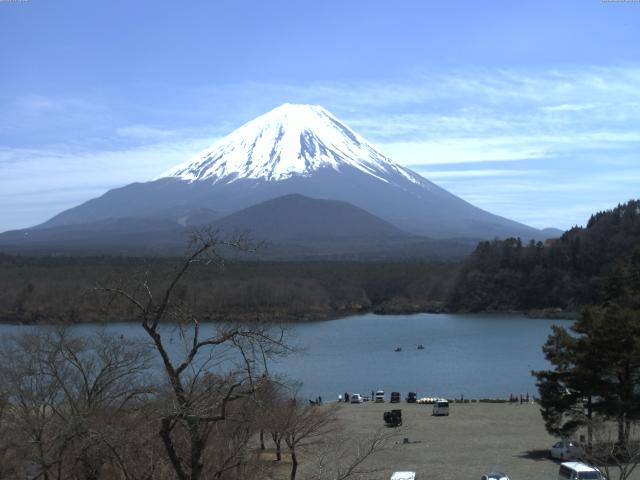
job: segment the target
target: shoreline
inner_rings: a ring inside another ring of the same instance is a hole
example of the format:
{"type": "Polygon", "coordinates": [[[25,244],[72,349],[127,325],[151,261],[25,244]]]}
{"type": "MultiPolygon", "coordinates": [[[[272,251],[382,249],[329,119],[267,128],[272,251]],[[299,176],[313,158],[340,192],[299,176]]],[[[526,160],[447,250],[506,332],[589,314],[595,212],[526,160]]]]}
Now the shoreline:
{"type": "MultiPolygon", "coordinates": [[[[290,323],[308,323],[330,321],[356,316],[371,314],[385,316],[432,314],[471,315],[519,315],[533,320],[542,319],[552,319],[570,321],[575,321],[579,316],[579,312],[554,309],[538,309],[526,311],[512,310],[460,311],[448,309],[441,305],[434,308],[420,309],[407,308],[403,309],[387,309],[375,308],[344,310],[337,312],[317,314],[292,315],[264,314],[256,313],[235,315],[231,313],[215,316],[203,316],[201,321],[205,323],[229,323],[233,322],[277,324],[290,323]]],[[[75,321],[62,321],[55,319],[49,319],[42,315],[26,317],[27,316],[0,315],[0,324],[22,326],[62,326],[85,325],[111,325],[123,323],[138,323],[137,319],[114,319],[106,321],[97,320],[75,321]]]]}

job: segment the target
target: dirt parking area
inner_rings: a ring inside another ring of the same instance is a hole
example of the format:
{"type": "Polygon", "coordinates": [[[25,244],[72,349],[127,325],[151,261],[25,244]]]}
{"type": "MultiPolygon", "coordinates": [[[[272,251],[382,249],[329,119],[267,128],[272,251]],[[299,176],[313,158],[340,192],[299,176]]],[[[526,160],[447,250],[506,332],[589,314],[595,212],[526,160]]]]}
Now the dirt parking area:
{"type": "MultiPolygon", "coordinates": [[[[451,404],[449,416],[435,417],[431,415],[432,405],[363,403],[359,404],[339,404],[338,413],[339,423],[346,433],[365,437],[373,435],[383,427],[383,412],[395,408],[402,409],[403,425],[395,429],[388,447],[371,457],[369,465],[382,469],[374,478],[382,480],[389,479],[393,471],[407,470],[416,471],[418,480],[434,479],[443,480],[479,480],[482,474],[495,470],[506,473],[513,480],[556,480],[560,462],[549,459],[548,454],[549,447],[557,440],[546,432],[538,407],[534,404],[487,404],[483,403],[451,404]],[[402,443],[406,437],[410,443],[402,443]]],[[[640,478],[636,473],[633,478],[640,478]]]]}

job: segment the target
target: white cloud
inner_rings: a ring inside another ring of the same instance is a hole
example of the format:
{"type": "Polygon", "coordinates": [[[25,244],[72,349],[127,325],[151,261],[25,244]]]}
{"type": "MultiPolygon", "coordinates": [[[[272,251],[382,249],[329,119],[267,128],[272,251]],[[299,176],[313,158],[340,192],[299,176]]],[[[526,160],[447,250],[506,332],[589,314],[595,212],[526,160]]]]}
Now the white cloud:
{"type": "Polygon", "coordinates": [[[540,107],[542,111],[551,112],[580,112],[586,110],[591,110],[599,108],[603,106],[603,104],[593,103],[586,103],[584,104],[563,104],[547,106],[540,107]]]}
{"type": "Polygon", "coordinates": [[[494,161],[512,161],[529,159],[544,158],[548,156],[548,152],[543,148],[539,146],[520,144],[511,139],[497,138],[452,138],[439,141],[388,143],[378,145],[379,149],[386,155],[397,162],[407,166],[431,164],[447,164],[494,161]]]}
{"type": "Polygon", "coordinates": [[[488,135],[481,137],[444,137],[439,140],[425,141],[412,141],[380,143],[376,146],[386,155],[403,165],[446,164],[496,161],[513,161],[548,158],[573,152],[578,156],[584,151],[635,149],[640,141],[640,129],[636,131],[619,132],[611,131],[590,131],[558,134],[518,135],[488,135]]]}
{"type": "Polygon", "coordinates": [[[462,170],[430,170],[427,166],[425,170],[421,167],[415,169],[428,179],[436,180],[457,179],[462,179],[484,177],[516,177],[525,176],[529,177],[547,174],[549,172],[542,170],[528,170],[524,169],[520,170],[498,169],[488,169],[470,170],[466,169],[462,170]]]}
{"type": "Polygon", "coordinates": [[[153,140],[169,138],[177,136],[180,132],[178,130],[164,129],[142,124],[135,124],[117,128],[115,132],[119,136],[142,140],[153,140]]]}

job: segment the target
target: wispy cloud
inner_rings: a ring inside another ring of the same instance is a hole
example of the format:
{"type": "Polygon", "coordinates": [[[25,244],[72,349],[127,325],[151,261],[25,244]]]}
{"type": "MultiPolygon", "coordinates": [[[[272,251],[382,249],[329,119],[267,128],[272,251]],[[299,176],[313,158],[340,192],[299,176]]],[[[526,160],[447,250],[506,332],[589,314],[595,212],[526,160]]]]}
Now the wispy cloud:
{"type": "Polygon", "coordinates": [[[549,153],[544,145],[528,144],[524,142],[519,142],[512,138],[496,137],[498,138],[444,138],[440,140],[421,142],[397,142],[378,144],[379,149],[391,158],[410,167],[417,165],[479,162],[494,161],[513,161],[548,157],[549,153]]]}
{"type": "Polygon", "coordinates": [[[179,136],[181,132],[178,130],[159,128],[142,124],[135,124],[116,128],[115,132],[117,136],[142,140],[153,140],[171,138],[175,138],[179,136]]]}
{"type": "Polygon", "coordinates": [[[567,104],[553,105],[540,107],[541,110],[547,112],[579,112],[587,110],[592,110],[601,108],[604,104],[592,103],[587,103],[583,104],[567,104]]]}
{"type": "Polygon", "coordinates": [[[433,180],[460,179],[475,178],[482,177],[486,178],[503,177],[528,177],[548,174],[548,171],[542,170],[534,170],[516,169],[512,170],[506,169],[493,169],[469,170],[465,169],[461,170],[431,170],[429,165],[423,166],[413,166],[418,171],[423,175],[433,180]]]}

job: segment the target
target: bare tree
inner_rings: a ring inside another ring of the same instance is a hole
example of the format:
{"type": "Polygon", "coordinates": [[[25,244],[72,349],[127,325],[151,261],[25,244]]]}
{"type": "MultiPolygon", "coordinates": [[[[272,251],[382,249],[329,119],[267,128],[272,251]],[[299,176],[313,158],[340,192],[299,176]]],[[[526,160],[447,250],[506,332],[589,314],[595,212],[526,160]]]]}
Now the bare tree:
{"type": "Polygon", "coordinates": [[[40,375],[41,370],[36,356],[29,354],[38,347],[25,338],[6,339],[0,352],[0,386],[10,406],[3,423],[3,440],[8,443],[5,447],[14,451],[14,457],[22,458],[22,462],[14,466],[15,472],[29,478],[28,471],[42,472],[42,477],[47,480],[58,459],[53,444],[47,440],[54,419],[46,405],[59,403],[59,387],[55,379],[45,378],[40,375]],[[33,449],[26,446],[32,445],[33,449]]]}
{"type": "Polygon", "coordinates": [[[331,407],[319,408],[315,406],[303,405],[294,398],[290,400],[282,413],[284,425],[284,440],[288,448],[291,459],[292,465],[290,476],[290,480],[295,480],[297,474],[299,463],[298,453],[300,449],[330,433],[330,427],[335,419],[335,408],[331,407]]]}
{"type": "Polygon", "coordinates": [[[282,383],[278,380],[269,377],[265,379],[265,385],[255,399],[260,413],[257,419],[259,431],[260,450],[266,450],[264,443],[264,434],[267,433],[273,442],[275,449],[276,461],[282,461],[282,445],[287,425],[287,412],[288,398],[290,398],[289,389],[282,383]]]}
{"type": "Polygon", "coordinates": [[[54,332],[37,331],[6,339],[0,350],[0,384],[9,406],[3,424],[7,437],[13,440],[13,448],[19,459],[15,469],[24,478],[62,479],[67,478],[97,479],[104,469],[110,469],[123,478],[129,478],[127,466],[120,461],[123,432],[127,427],[123,421],[137,402],[150,393],[150,387],[142,380],[148,366],[147,349],[135,342],[102,334],[88,338],[70,335],[62,329],[54,332]]]}
{"type": "Polygon", "coordinates": [[[367,466],[367,461],[371,456],[385,448],[391,434],[382,430],[370,437],[363,439],[347,435],[332,437],[329,441],[325,441],[323,446],[316,451],[310,466],[308,476],[311,480],[363,480],[377,473],[382,469],[367,466]]]}
{"type": "Polygon", "coordinates": [[[613,480],[613,474],[617,472],[618,480],[628,480],[640,463],[640,430],[637,423],[630,423],[627,429],[626,442],[620,442],[617,433],[617,423],[603,420],[594,420],[591,425],[594,440],[591,448],[587,449],[585,459],[590,463],[599,466],[609,480],[613,480]]]}
{"type": "Polygon", "coordinates": [[[204,334],[198,317],[176,295],[180,283],[194,263],[223,264],[220,249],[249,250],[249,243],[243,238],[228,240],[220,238],[215,232],[202,231],[193,233],[193,252],[177,269],[160,295],[155,295],[146,279],[139,288],[130,290],[120,287],[102,287],[101,290],[108,292],[132,305],[143,328],[161,359],[168,386],[165,407],[160,413],[158,432],[175,475],[180,480],[196,480],[207,474],[221,475],[221,465],[213,465],[211,457],[205,454],[209,445],[214,443],[211,438],[225,429],[217,425],[228,421],[240,421],[237,409],[232,408],[233,404],[253,396],[261,386],[260,379],[265,372],[267,359],[286,351],[282,330],[276,332],[262,325],[219,325],[212,331],[204,334]],[[166,321],[178,324],[180,337],[183,341],[184,350],[177,354],[169,349],[172,338],[162,326],[166,321]]]}
{"type": "Polygon", "coordinates": [[[285,434],[286,422],[285,416],[281,410],[270,411],[269,418],[269,425],[268,430],[275,447],[276,457],[276,461],[282,461],[282,442],[285,434]]]}

